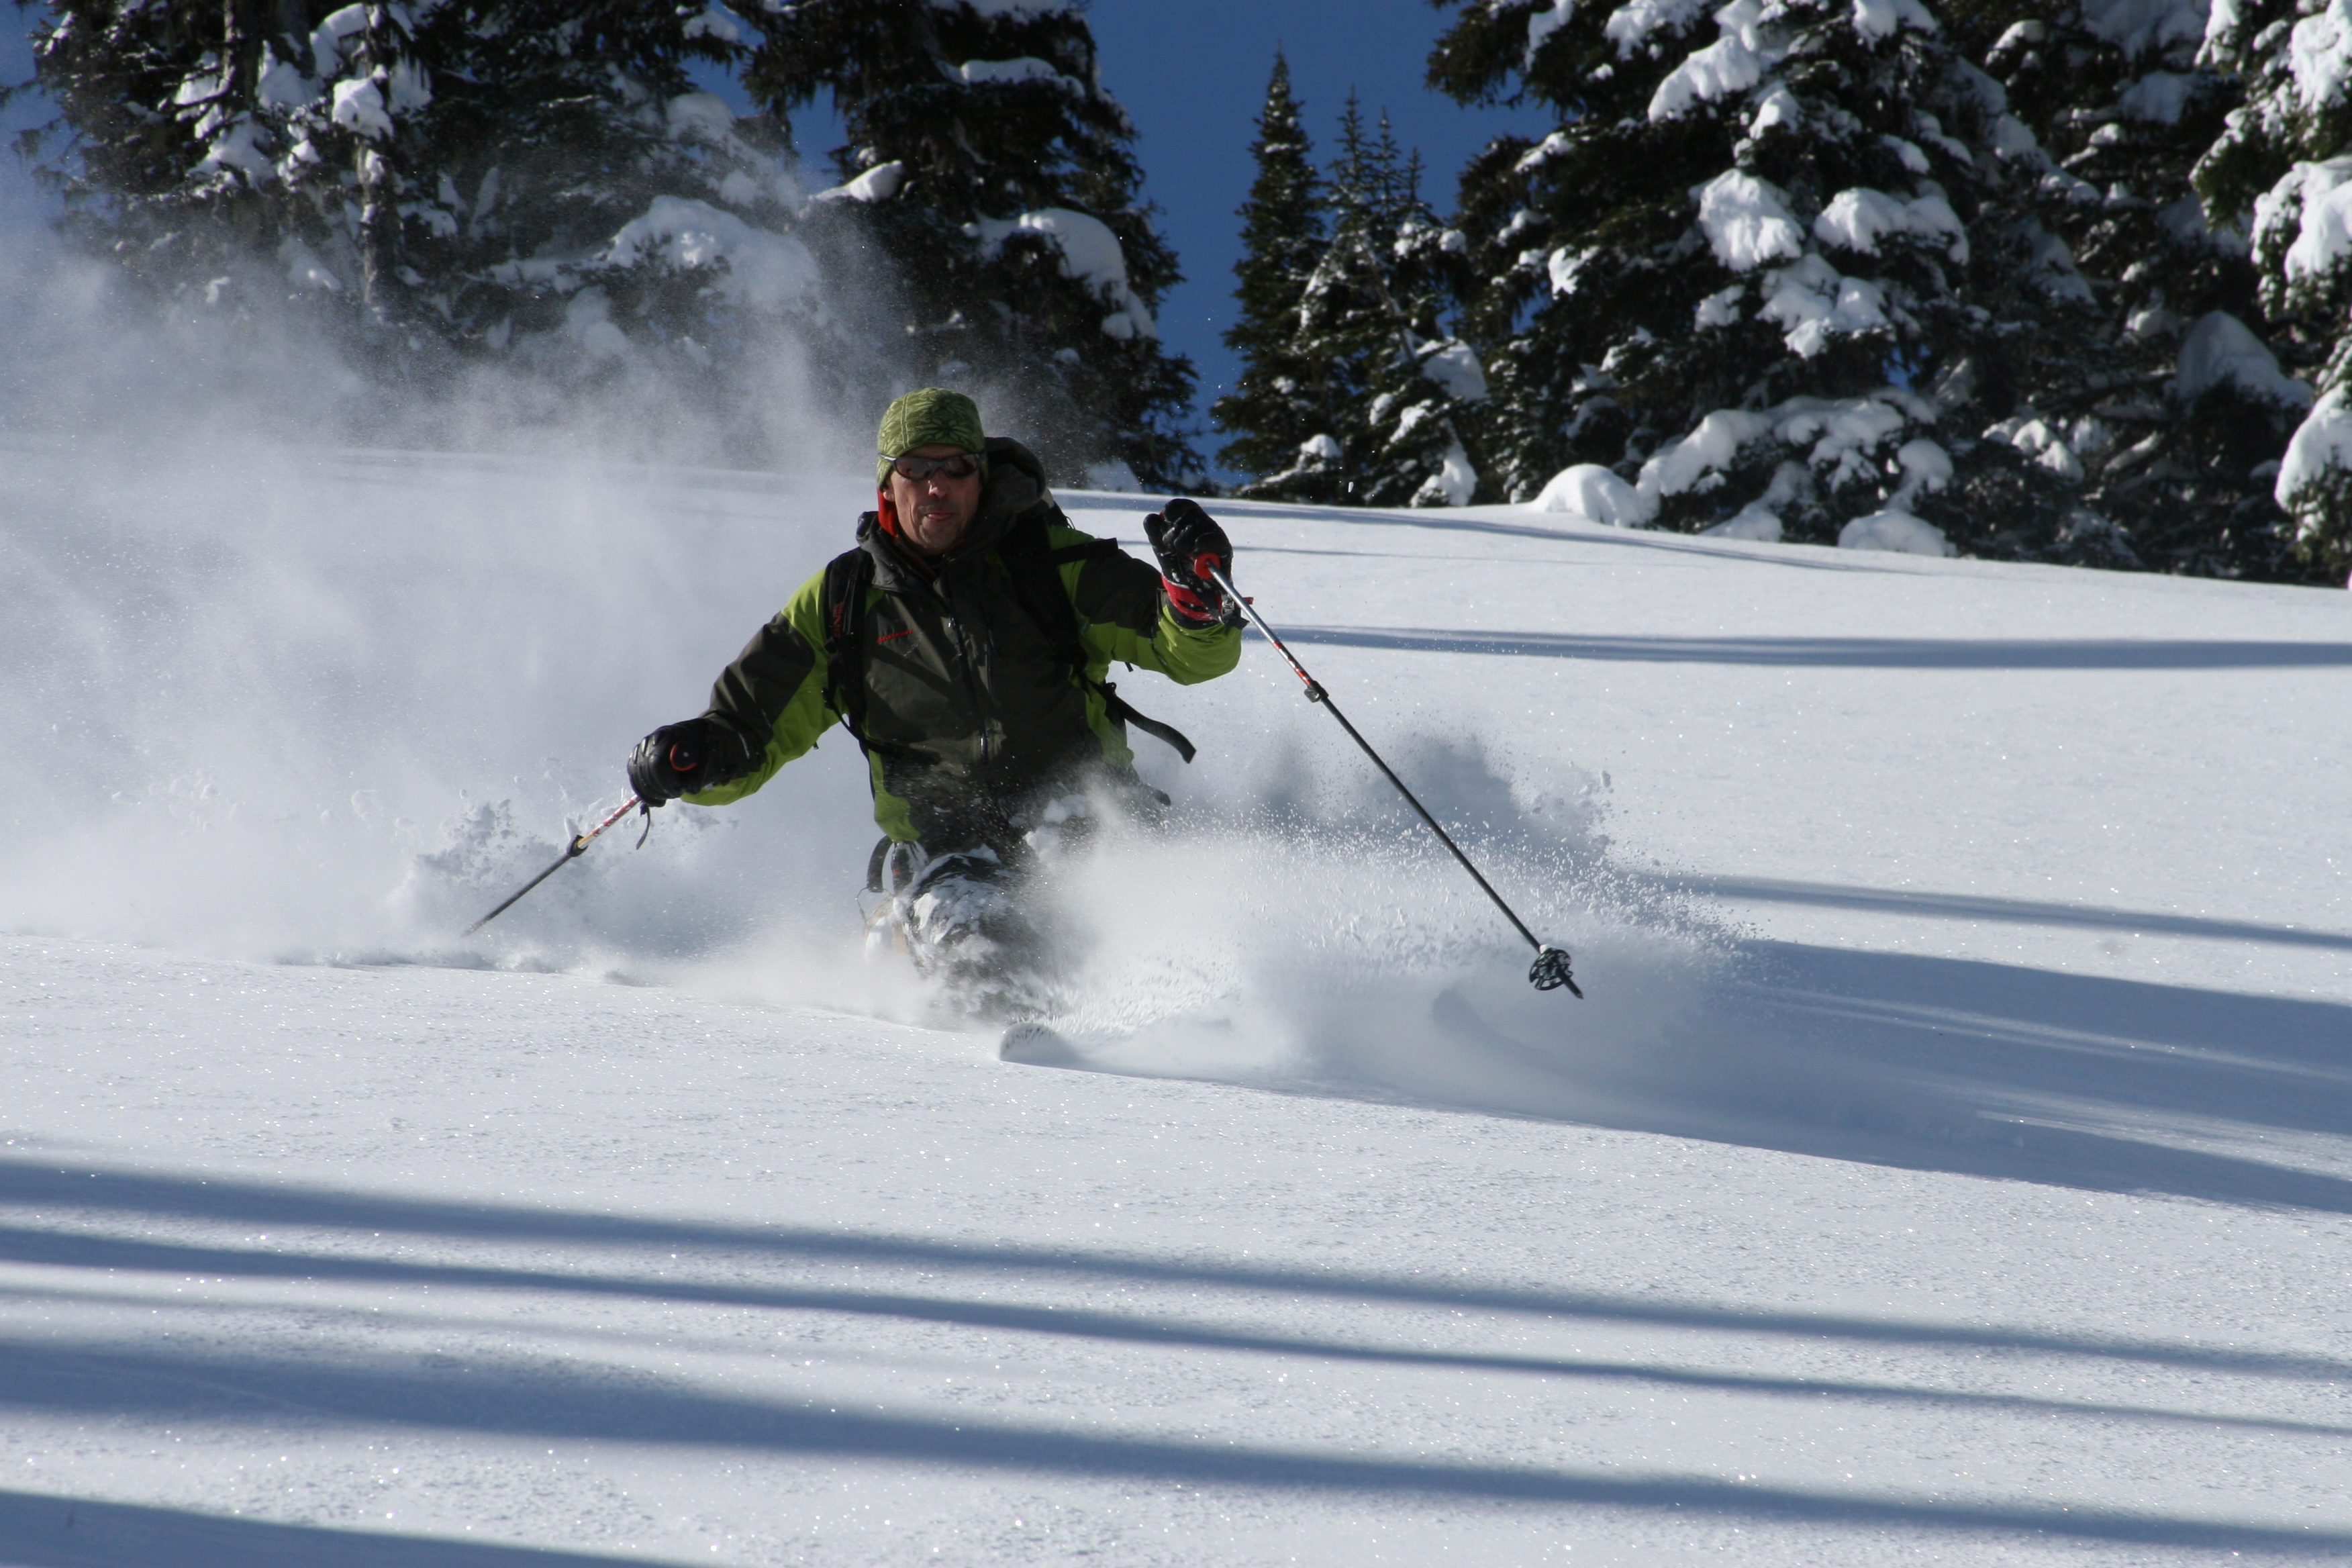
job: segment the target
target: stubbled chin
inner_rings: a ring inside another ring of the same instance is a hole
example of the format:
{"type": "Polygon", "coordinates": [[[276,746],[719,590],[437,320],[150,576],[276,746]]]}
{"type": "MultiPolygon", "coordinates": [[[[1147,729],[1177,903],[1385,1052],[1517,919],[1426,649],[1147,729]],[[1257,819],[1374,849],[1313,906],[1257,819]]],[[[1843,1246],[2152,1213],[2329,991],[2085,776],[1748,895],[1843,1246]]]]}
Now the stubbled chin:
{"type": "Polygon", "coordinates": [[[952,544],[957,532],[950,521],[919,516],[907,530],[919,548],[927,553],[937,553],[952,544]]]}

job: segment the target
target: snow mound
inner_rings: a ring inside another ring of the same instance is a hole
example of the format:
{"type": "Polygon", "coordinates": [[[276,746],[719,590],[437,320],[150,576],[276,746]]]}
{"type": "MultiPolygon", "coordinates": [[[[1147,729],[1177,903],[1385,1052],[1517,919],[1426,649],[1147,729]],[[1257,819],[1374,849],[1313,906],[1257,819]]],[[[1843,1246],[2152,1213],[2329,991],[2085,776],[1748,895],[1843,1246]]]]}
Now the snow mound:
{"type": "Polygon", "coordinates": [[[1639,528],[1655,519],[1656,502],[1645,500],[1633,486],[1603,466],[1581,463],[1566,468],[1550,479],[1528,507],[1531,511],[1566,514],[1579,521],[1612,528],[1639,528]]]}
{"type": "Polygon", "coordinates": [[[1888,510],[1853,519],[1841,529],[1837,543],[1840,549],[1888,552],[1934,557],[1947,557],[1958,553],[1941,530],[1909,513],[1888,510]]]}
{"type": "Polygon", "coordinates": [[[1782,541],[1784,531],[1780,517],[1759,500],[1749,503],[1730,519],[1702,531],[1703,535],[1767,543],[1778,543],[1782,541]]]}

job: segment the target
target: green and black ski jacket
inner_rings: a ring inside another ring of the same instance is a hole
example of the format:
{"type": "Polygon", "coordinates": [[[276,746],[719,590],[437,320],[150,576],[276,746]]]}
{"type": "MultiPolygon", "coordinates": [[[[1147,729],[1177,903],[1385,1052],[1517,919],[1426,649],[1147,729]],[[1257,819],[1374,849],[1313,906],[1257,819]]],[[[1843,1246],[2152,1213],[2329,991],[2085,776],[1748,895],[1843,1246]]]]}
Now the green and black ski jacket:
{"type": "MultiPolygon", "coordinates": [[[[962,542],[945,555],[925,563],[906,551],[866,513],[859,524],[858,545],[872,560],[860,616],[865,685],[860,742],[866,751],[878,824],[892,840],[924,840],[935,848],[996,840],[1006,824],[1042,799],[1103,776],[1132,780],[1132,753],[1103,681],[1112,660],[1152,669],[1187,685],[1226,674],[1239,662],[1238,626],[1191,627],[1167,608],[1158,569],[1108,545],[1069,527],[1046,487],[1041,464],[1020,444],[996,437],[986,444],[989,470],[980,509],[962,542]],[[1034,544],[1039,528],[1074,612],[1086,668],[1075,670],[1017,592],[1002,547],[1010,535],[1034,544]]],[[[747,775],[685,798],[699,806],[728,804],[759,790],[782,765],[807,752],[851,704],[829,688],[827,573],[818,572],[754,637],[714,685],[709,715],[730,722],[765,752],[747,775]]]]}

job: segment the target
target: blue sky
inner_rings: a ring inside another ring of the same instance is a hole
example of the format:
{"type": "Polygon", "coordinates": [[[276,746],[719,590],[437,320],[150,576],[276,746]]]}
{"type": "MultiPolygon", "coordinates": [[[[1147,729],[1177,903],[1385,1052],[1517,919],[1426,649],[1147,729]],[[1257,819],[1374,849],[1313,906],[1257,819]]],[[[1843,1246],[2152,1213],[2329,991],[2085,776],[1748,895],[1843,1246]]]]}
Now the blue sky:
{"type": "Polygon", "coordinates": [[[1164,210],[1163,230],[1177,248],[1187,279],[1164,301],[1160,317],[1162,339],[1200,368],[1202,408],[1236,374],[1238,364],[1217,339],[1233,320],[1233,267],[1239,254],[1237,216],[1255,171],[1248,151],[1276,46],[1286,53],[1318,158],[1327,153],[1339,110],[1351,87],[1362,97],[1368,117],[1388,109],[1401,142],[1422,152],[1428,174],[1424,191],[1441,211],[1451,210],[1458,172],[1490,137],[1513,129],[1539,137],[1549,126],[1533,110],[1464,110],[1422,86],[1427,54],[1452,16],[1422,0],[1097,0],[1088,14],[1099,49],[1103,84],[1128,110],[1137,125],[1149,196],[1164,210]]]}
{"type": "MultiPolygon", "coordinates": [[[[1426,193],[1442,211],[1451,207],[1457,172],[1489,137],[1509,129],[1538,135],[1548,127],[1530,110],[1461,109],[1421,86],[1425,58],[1451,16],[1423,0],[1097,0],[1087,14],[1098,44],[1103,84],[1127,108],[1138,128],[1148,196],[1163,209],[1162,228],[1178,252],[1187,279],[1163,301],[1160,321],[1163,340],[1200,368],[1202,409],[1231,381],[1239,367],[1217,338],[1232,320],[1232,268],[1238,255],[1237,217],[1254,171],[1247,151],[1276,48],[1286,51],[1318,155],[1328,148],[1339,110],[1352,87],[1371,116],[1385,107],[1403,144],[1421,150],[1429,174],[1426,193]]],[[[9,155],[0,158],[0,247],[26,245],[47,206],[9,155]]],[[[18,81],[29,73],[29,13],[0,6],[0,80],[18,81]]],[[[803,149],[820,154],[834,143],[823,126],[803,128],[803,149]]],[[[4,117],[10,129],[26,121],[29,106],[21,104],[4,117]]]]}

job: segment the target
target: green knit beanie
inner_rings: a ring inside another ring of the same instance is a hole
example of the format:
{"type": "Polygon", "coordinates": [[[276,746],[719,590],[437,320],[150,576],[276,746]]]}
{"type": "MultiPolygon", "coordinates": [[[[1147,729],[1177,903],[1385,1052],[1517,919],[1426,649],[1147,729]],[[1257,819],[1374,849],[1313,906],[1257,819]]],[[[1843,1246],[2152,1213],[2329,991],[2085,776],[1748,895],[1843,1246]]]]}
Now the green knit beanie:
{"type": "MultiPolygon", "coordinates": [[[[887,484],[894,458],[926,446],[948,446],[981,456],[985,446],[978,406],[967,395],[932,386],[909,393],[892,402],[882,418],[877,436],[877,484],[887,484]]],[[[984,479],[986,468],[983,456],[981,471],[984,479]]]]}

